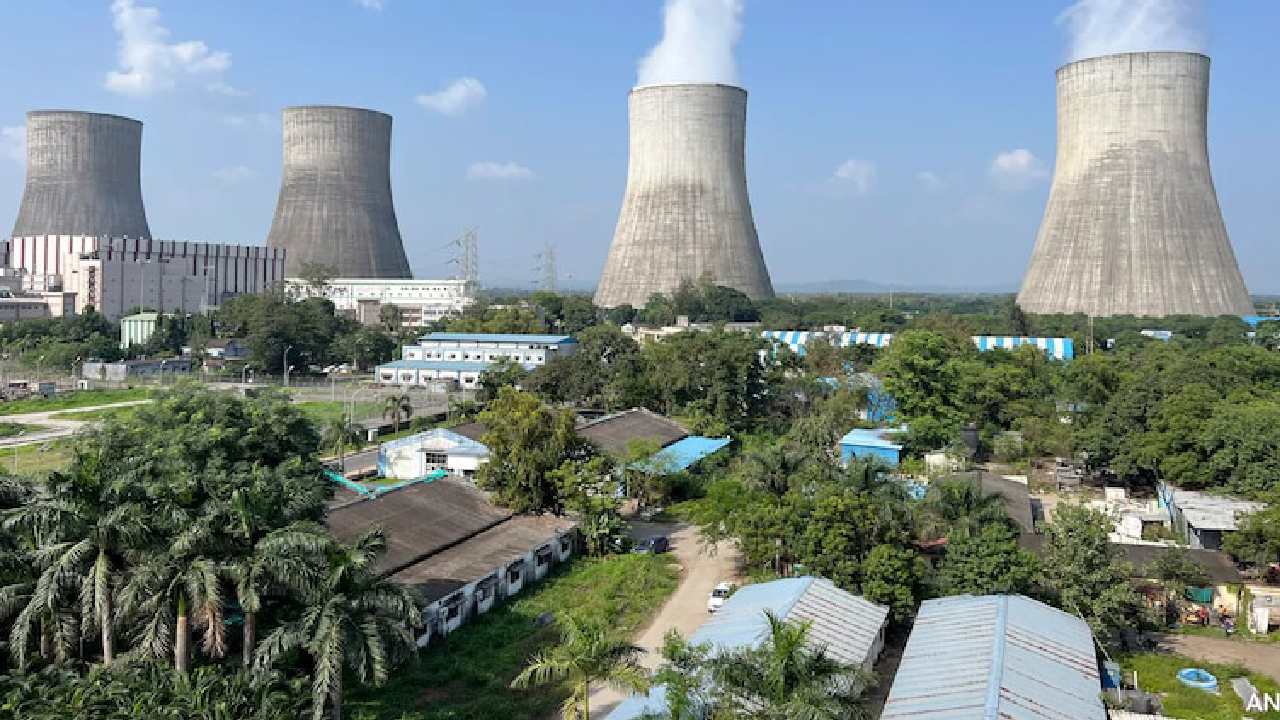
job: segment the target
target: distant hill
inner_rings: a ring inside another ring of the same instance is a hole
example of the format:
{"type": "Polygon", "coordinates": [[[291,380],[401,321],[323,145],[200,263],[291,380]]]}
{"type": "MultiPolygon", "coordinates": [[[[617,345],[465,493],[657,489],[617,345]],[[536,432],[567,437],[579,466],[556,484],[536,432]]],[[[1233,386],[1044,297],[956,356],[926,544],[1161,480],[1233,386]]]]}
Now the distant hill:
{"type": "Polygon", "coordinates": [[[959,295],[964,294],[1015,294],[1019,289],[1017,284],[976,286],[912,285],[914,284],[890,285],[864,280],[828,280],[805,282],[783,282],[775,284],[775,291],[779,294],[837,294],[842,293],[865,294],[886,294],[890,293],[959,295]]]}

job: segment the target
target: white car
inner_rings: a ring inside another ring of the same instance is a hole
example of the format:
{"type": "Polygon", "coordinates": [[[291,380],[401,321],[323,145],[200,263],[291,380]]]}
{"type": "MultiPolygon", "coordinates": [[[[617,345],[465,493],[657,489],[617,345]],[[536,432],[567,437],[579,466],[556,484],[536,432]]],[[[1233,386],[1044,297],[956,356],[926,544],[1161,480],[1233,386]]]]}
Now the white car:
{"type": "Polygon", "coordinates": [[[725,602],[735,589],[735,585],[730,582],[726,581],[718,584],[711,592],[708,602],[708,612],[716,612],[725,602]]]}

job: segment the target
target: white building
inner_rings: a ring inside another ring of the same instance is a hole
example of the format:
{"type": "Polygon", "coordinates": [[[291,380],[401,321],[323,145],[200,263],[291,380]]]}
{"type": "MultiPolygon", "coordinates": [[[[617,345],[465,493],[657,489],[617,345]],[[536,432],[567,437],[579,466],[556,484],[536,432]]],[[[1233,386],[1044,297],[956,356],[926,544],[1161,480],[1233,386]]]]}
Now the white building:
{"type": "Polygon", "coordinates": [[[464,389],[477,387],[480,375],[499,359],[508,358],[531,370],[556,358],[570,354],[577,348],[577,342],[573,337],[559,335],[432,333],[422,337],[416,345],[402,347],[402,359],[378,366],[376,370],[377,383],[387,385],[434,385],[445,379],[464,389]]]}
{"type": "Polygon", "coordinates": [[[12,238],[1,243],[4,265],[25,275],[24,288],[75,294],[74,313],[83,313],[88,305],[112,319],[122,317],[127,310],[141,306],[165,312],[194,313],[218,306],[224,299],[236,294],[261,292],[284,280],[284,249],[194,242],[87,236],[36,236],[12,238]]]}
{"type": "Polygon", "coordinates": [[[378,470],[381,477],[407,480],[423,478],[441,470],[453,476],[470,479],[481,464],[488,460],[489,449],[481,443],[445,428],[439,428],[384,443],[379,446],[378,470]]]}
{"type": "Polygon", "coordinates": [[[286,283],[291,295],[298,298],[324,297],[333,302],[336,311],[366,324],[378,323],[382,307],[390,305],[398,308],[402,326],[408,328],[421,328],[445,317],[458,314],[474,302],[473,284],[461,279],[428,280],[369,278],[342,278],[330,280],[322,287],[315,287],[298,278],[287,278],[286,283]]]}

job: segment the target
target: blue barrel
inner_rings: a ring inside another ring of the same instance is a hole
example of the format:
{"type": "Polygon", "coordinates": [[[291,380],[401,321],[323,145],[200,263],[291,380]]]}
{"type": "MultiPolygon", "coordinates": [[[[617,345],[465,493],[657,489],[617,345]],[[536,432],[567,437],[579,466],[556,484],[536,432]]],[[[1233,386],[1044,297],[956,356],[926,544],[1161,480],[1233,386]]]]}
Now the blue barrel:
{"type": "Polygon", "coordinates": [[[1102,666],[1102,684],[1104,689],[1116,689],[1122,687],[1122,677],[1120,664],[1112,661],[1105,661],[1102,666]]]}

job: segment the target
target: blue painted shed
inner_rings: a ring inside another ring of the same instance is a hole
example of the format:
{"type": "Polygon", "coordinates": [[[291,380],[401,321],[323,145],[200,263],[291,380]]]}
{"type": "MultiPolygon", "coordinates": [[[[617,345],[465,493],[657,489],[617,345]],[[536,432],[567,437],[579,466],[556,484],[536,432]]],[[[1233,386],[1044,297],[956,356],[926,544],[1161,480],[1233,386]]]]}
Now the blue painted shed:
{"type": "Polygon", "coordinates": [[[1021,595],[970,596],[965,594],[922,602],[883,710],[880,720],[1105,720],[1108,716],[1101,699],[1102,687],[1092,633],[1083,619],[1021,595]]]}
{"type": "Polygon", "coordinates": [[[647,460],[633,464],[632,469],[670,474],[686,470],[703,459],[730,445],[732,441],[731,437],[715,438],[699,436],[687,436],[661,449],[647,460]]]}
{"type": "Polygon", "coordinates": [[[895,437],[906,431],[906,427],[895,429],[853,429],[840,440],[842,462],[847,464],[854,458],[874,457],[894,465],[899,463],[903,445],[896,441],[895,437]]]}

